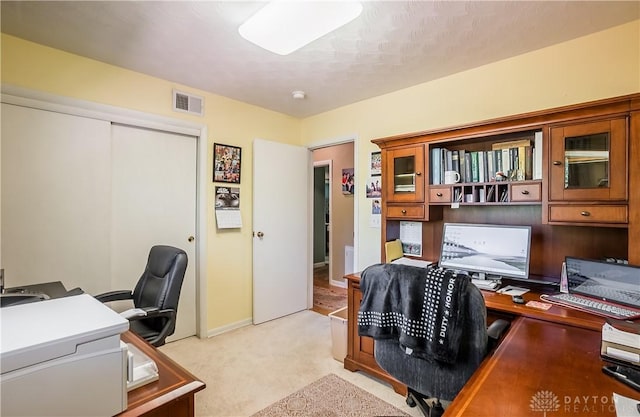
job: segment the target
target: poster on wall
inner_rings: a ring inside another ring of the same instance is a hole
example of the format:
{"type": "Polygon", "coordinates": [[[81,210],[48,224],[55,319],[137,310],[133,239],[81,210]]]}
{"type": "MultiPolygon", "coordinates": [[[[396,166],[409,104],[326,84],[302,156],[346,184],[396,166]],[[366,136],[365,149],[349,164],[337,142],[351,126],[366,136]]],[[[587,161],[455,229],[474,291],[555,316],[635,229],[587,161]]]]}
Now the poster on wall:
{"type": "Polygon", "coordinates": [[[373,176],[381,175],[381,168],[382,164],[381,157],[381,152],[380,151],[371,153],[371,157],[370,174],[373,176]]]}
{"type": "Polygon", "coordinates": [[[239,147],[214,143],[214,170],[213,181],[216,182],[240,183],[241,165],[241,148],[239,147]]]}
{"type": "Polygon", "coordinates": [[[215,187],[215,215],[218,229],[233,228],[242,228],[242,222],[240,208],[240,195],[239,188],[225,187],[215,187]]]}
{"type": "Polygon", "coordinates": [[[350,195],[354,194],[355,184],[354,172],[354,168],[346,168],[342,170],[342,193],[346,195],[350,195]]]}

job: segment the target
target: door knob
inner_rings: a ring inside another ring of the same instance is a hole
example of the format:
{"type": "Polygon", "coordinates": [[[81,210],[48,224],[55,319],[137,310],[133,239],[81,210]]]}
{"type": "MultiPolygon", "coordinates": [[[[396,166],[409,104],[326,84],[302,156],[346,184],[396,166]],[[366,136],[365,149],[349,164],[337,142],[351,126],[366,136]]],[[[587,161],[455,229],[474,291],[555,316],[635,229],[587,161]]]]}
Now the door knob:
{"type": "Polygon", "coordinates": [[[263,238],[264,234],[264,233],[260,231],[258,232],[257,232],[256,236],[259,238],[263,238]]]}
{"type": "Polygon", "coordinates": [[[195,237],[193,236],[189,236],[188,238],[188,242],[193,242],[195,239],[195,237]]]}

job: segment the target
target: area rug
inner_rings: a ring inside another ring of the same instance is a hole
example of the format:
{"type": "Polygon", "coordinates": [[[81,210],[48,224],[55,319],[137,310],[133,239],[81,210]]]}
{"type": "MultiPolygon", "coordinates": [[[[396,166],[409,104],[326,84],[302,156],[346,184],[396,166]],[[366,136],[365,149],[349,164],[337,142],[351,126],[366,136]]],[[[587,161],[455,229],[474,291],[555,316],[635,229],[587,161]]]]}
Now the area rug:
{"type": "Polygon", "coordinates": [[[314,286],[314,306],[320,308],[325,309],[330,311],[334,311],[347,306],[347,294],[346,289],[329,289],[317,286],[314,286]]]}
{"type": "Polygon", "coordinates": [[[251,417],[293,417],[297,416],[314,417],[362,417],[385,416],[409,416],[409,415],[366,391],[346,381],[334,374],[329,374],[281,400],[252,415],[251,417]]]}

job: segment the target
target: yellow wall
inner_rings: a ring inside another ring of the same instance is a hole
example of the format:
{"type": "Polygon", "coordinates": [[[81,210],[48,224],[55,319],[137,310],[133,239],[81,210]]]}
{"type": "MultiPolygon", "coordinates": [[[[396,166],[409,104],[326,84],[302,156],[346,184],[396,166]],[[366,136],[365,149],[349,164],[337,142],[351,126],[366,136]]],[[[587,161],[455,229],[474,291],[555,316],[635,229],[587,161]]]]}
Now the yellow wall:
{"type": "MultiPolygon", "coordinates": [[[[354,136],[359,137],[357,183],[362,184],[368,177],[370,153],[378,150],[371,139],[449,126],[638,92],[640,91],[640,19],[636,21],[601,32],[463,72],[347,106],[302,120],[303,142],[310,144],[332,137],[354,136]]],[[[359,203],[358,244],[358,270],[380,260],[380,230],[369,226],[369,207],[362,191],[357,196],[359,203]]]]}
{"type": "Polygon", "coordinates": [[[208,270],[206,271],[208,312],[207,329],[216,329],[247,321],[252,317],[252,268],[250,260],[252,256],[252,140],[257,137],[287,143],[298,144],[300,140],[300,120],[285,115],[181,85],[22,40],[2,33],[2,83],[63,96],[141,111],[202,124],[208,126],[208,173],[212,173],[212,147],[214,142],[242,147],[241,200],[242,229],[216,230],[213,214],[214,187],[209,175],[206,180],[212,185],[207,187],[207,226],[208,270]],[[172,88],[205,96],[205,117],[198,117],[172,111],[172,88]]]}
{"type": "MultiPolygon", "coordinates": [[[[300,120],[219,96],[31,43],[2,34],[2,83],[190,121],[207,125],[209,136],[208,173],[212,165],[211,147],[214,141],[241,146],[243,151],[241,194],[242,230],[220,232],[216,230],[212,210],[208,215],[208,270],[206,274],[208,289],[208,329],[220,329],[250,319],[252,298],[251,268],[252,244],[251,232],[252,156],[251,140],[256,137],[289,143],[315,144],[333,138],[358,137],[357,184],[364,184],[369,175],[369,155],[378,148],[369,141],[374,138],[417,131],[637,92],[640,92],[640,20],[605,31],[354,104],[316,116],[300,120]],[[171,88],[176,88],[205,97],[205,118],[171,112],[171,88]]],[[[380,260],[380,230],[369,227],[369,208],[363,192],[356,194],[359,204],[358,243],[358,270],[380,260]]],[[[207,206],[213,208],[213,185],[208,187],[207,206]]]]}

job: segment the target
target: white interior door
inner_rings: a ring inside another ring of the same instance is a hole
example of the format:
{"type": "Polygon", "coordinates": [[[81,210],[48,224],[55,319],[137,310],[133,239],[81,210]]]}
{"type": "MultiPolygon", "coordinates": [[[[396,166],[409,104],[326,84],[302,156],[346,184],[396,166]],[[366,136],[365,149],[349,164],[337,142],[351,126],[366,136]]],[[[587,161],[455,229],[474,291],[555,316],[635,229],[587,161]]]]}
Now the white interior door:
{"type": "Polygon", "coordinates": [[[197,141],[195,137],[128,126],[114,124],[112,128],[112,188],[111,267],[112,273],[111,288],[116,289],[133,289],[144,270],[150,247],[159,243],[184,249],[188,257],[188,265],[181,291],[175,332],[167,341],[186,337],[196,334],[196,275],[195,240],[188,238],[196,236],[196,149],[197,141]]]}
{"type": "Polygon", "coordinates": [[[110,175],[110,122],[6,104],[2,104],[1,144],[2,148],[2,214],[1,218],[2,252],[2,266],[5,270],[5,278],[7,287],[61,280],[67,288],[82,287],[86,292],[95,293],[110,290],[110,275],[109,258],[104,255],[109,253],[111,180],[110,175]]]}
{"type": "Polygon", "coordinates": [[[309,195],[311,165],[309,151],[302,147],[256,139],[253,145],[253,323],[257,324],[309,308],[309,282],[311,274],[310,225],[310,199],[309,195]]]}

